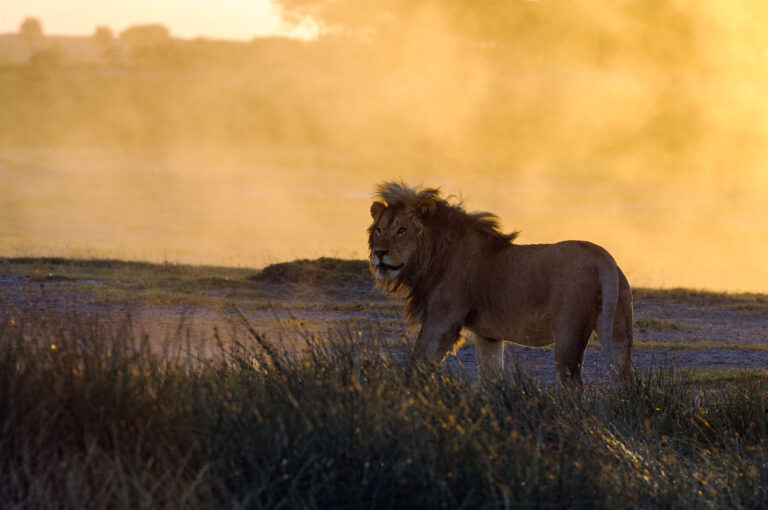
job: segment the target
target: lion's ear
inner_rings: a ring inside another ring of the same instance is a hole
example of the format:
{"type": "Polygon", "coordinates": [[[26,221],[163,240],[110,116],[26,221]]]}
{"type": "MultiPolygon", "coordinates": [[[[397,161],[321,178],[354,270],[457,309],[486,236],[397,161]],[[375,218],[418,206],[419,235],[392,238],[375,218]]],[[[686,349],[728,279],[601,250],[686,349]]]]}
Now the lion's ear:
{"type": "Polygon", "coordinates": [[[371,206],[370,211],[371,215],[373,219],[377,219],[386,208],[385,204],[379,201],[374,201],[371,206]]]}
{"type": "Polygon", "coordinates": [[[435,200],[431,198],[422,198],[414,207],[414,212],[419,219],[423,222],[427,220],[435,211],[437,207],[437,204],[435,200]]]}

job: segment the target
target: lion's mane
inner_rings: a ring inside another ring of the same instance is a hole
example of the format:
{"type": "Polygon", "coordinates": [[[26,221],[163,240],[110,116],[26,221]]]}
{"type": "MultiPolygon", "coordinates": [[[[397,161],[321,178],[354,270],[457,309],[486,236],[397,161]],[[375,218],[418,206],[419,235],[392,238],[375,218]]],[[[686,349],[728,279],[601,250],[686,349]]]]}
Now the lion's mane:
{"type": "MultiPolygon", "coordinates": [[[[439,188],[407,187],[404,183],[386,182],[378,186],[375,196],[389,207],[402,208],[410,214],[416,223],[424,227],[419,237],[416,251],[397,277],[388,281],[378,281],[378,285],[386,292],[405,294],[406,318],[409,324],[414,325],[422,323],[426,315],[427,300],[433,289],[450,267],[456,267],[452,262],[457,252],[451,248],[467,237],[469,233],[480,233],[474,239],[482,239],[485,250],[494,251],[508,246],[518,236],[518,232],[504,234],[500,229],[497,215],[485,211],[469,212],[464,209],[462,202],[451,203],[440,195],[439,188]],[[419,217],[418,211],[427,204],[434,207],[426,218],[419,217]]],[[[370,240],[375,228],[375,222],[368,230],[370,240]]]]}

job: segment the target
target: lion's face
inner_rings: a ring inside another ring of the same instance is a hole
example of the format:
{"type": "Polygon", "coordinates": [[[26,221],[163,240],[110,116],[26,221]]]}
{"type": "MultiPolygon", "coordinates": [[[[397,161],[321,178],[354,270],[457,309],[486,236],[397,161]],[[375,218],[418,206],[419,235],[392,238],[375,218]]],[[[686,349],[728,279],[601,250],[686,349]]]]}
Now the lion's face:
{"type": "Polygon", "coordinates": [[[374,223],[369,230],[370,263],[377,279],[387,281],[395,279],[412,257],[418,246],[418,237],[421,232],[421,226],[417,224],[404,207],[386,207],[382,202],[375,202],[371,208],[371,213],[374,219],[374,223]]]}

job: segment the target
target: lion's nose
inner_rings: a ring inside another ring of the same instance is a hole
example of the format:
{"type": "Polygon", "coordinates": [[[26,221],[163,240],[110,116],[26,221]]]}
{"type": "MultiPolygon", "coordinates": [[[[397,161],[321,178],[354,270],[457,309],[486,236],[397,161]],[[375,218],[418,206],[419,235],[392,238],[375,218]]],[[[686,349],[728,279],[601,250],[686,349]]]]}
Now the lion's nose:
{"type": "Polygon", "coordinates": [[[388,250],[374,250],[373,252],[376,258],[377,257],[380,261],[388,252],[388,250]]]}

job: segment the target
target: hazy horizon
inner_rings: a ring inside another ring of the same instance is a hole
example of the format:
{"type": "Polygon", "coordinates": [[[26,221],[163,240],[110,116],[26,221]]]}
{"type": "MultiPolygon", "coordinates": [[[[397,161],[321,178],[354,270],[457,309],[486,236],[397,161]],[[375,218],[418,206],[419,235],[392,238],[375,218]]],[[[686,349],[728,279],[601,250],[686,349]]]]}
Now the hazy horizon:
{"type": "Polygon", "coordinates": [[[173,36],[188,39],[201,37],[214,39],[247,40],[257,37],[280,36],[305,38],[311,35],[311,26],[289,26],[282,18],[280,8],[270,0],[254,0],[246,2],[235,0],[221,0],[214,5],[200,0],[166,0],[162,2],[139,0],[131,2],[122,2],[115,0],[72,0],[64,4],[56,0],[4,0],[0,13],[0,34],[16,33],[25,18],[38,18],[42,23],[45,34],[55,36],[91,36],[98,26],[107,26],[117,33],[134,25],[160,24],[168,27],[173,36]]]}
{"type": "MultiPolygon", "coordinates": [[[[238,42],[174,39],[160,29],[110,36],[57,45],[37,36],[6,38],[0,48],[0,224],[0,255],[87,256],[254,266],[300,257],[335,256],[364,258],[370,196],[377,182],[402,178],[412,184],[423,183],[466,198],[470,208],[498,213],[506,230],[522,230],[522,244],[584,238],[607,247],[635,285],[768,292],[768,214],[768,102],[763,89],[768,80],[768,5],[754,0],[731,2],[675,0],[638,2],[500,2],[484,0],[469,4],[431,0],[417,4],[373,0],[362,7],[354,1],[281,0],[278,5],[288,24],[311,17],[323,36],[305,43],[285,39],[238,42]]],[[[180,34],[166,19],[146,20],[168,27],[171,36],[180,34]]],[[[51,32],[46,23],[53,13],[40,13],[44,34],[51,32]]]]}

